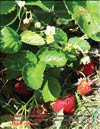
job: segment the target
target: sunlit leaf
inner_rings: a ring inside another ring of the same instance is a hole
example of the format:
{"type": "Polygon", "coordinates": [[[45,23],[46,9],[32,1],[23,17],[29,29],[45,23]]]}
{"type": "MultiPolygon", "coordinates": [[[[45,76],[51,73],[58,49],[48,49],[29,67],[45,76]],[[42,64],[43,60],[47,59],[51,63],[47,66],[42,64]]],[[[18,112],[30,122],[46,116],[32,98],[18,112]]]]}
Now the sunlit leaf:
{"type": "Polygon", "coordinates": [[[14,10],[15,8],[15,4],[16,6],[15,1],[7,1],[3,0],[5,1],[1,0],[0,3],[0,14],[7,14],[14,10]]]}
{"type": "Polygon", "coordinates": [[[60,67],[65,65],[67,61],[65,54],[61,51],[59,50],[52,50],[47,49],[43,50],[43,51],[38,54],[40,55],[38,55],[40,60],[44,62],[44,63],[49,65],[52,66],[60,67]]]}
{"type": "Polygon", "coordinates": [[[88,36],[89,37],[96,41],[100,41],[100,21],[99,16],[100,18],[100,13],[98,12],[100,12],[99,8],[100,4],[100,1],[65,1],[66,8],[67,8],[72,16],[72,17],[75,21],[77,25],[78,24],[83,33],[87,34],[88,36]]]}
{"type": "Polygon", "coordinates": [[[36,66],[34,63],[27,63],[24,68],[23,71],[22,76],[23,74],[23,78],[25,82],[27,85],[28,86],[33,89],[36,90],[40,88],[42,84],[43,80],[43,75],[45,68],[45,64],[43,62],[39,62],[36,66]]]}
{"type": "Polygon", "coordinates": [[[21,41],[19,40],[19,36],[12,28],[8,27],[4,27],[1,31],[0,36],[0,49],[2,52],[11,53],[15,53],[19,51],[22,45],[21,41]]]}
{"type": "Polygon", "coordinates": [[[45,42],[42,37],[38,34],[37,34],[34,32],[27,30],[26,30],[22,32],[21,35],[21,41],[27,44],[33,45],[37,45],[36,46],[45,44],[45,42]]]}
{"type": "Polygon", "coordinates": [[[42,91],[42,95],[45,102],[53,101],[57,99],[60,95],[61,89],[61,87],[57,79],[51,77],[50,76],[44,85],[42,91]]]}

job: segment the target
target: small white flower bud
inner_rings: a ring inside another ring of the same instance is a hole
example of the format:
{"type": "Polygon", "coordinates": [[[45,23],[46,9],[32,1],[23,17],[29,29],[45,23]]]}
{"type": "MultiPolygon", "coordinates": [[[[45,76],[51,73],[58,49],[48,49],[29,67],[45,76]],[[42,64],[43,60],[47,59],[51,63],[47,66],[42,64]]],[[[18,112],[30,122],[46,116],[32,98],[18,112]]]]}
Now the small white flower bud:
{"type": "Polygon", "coordinates": [[[30,20],[26,17],[23,21],[23,24],[29,24],[30,20]]]}
{"type": "Polygon", "coordinates": [[[16,2],[19,7],[21,8],[25,6],[25,1],[18,1],[16,2]]]}
{"type": "Polygon", "coordinates": [[[36,22],[34,26],[35,26],[35,28],[39,29],[41,27],[41,23],[40,22],[36,22]]]}

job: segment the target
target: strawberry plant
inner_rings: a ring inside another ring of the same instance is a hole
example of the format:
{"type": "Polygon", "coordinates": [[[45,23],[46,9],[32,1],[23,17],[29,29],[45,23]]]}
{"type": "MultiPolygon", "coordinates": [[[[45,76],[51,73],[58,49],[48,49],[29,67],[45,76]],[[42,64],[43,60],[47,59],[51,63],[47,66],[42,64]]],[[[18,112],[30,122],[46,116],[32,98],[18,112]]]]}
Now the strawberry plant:
{"type": "MultiPolygon", "coordinates": [[[[30,1],[27,0],[23,1],[5,1],[1,0],[0,3],[1,7],[0,12],[1,21],[0,22],[0,99],[1,97],[0,104],[1,110],[0,112],[1,128],[27,128],[48,128],[50,127],[60,129],[65,125],[67,126],[63,128],[69,128],[65,121],[67,116],[70,121],[71,118],[70,128],[79,128],[73,125],[77,119],[73,119],[79,114],[82,113],[81,111],[90,113],[91,106],[92,100],[87,98],[99,94],[100,83],[99,64],[99,58],[100,56],[99,51],[100,31],[99,10],[99,5],[100,1],[65,1],[67,0],[59,1],[54,0],[50,1],[42,1],[44,0],[30,1]],[[81,76],[83,78],[78,81],[81,76]],[[58,121],[56,120],[61,119],[58,121]]],[[[100,107],[100,104],[97,105],[93,103],[93,112],[91,116],[95,122],[97,122],[97,118],[100,107]]],[[[97,100],[100,97],[96,97],[97,100]]],[[[93,128],[92,124],[90,128],[93,128]]]]}

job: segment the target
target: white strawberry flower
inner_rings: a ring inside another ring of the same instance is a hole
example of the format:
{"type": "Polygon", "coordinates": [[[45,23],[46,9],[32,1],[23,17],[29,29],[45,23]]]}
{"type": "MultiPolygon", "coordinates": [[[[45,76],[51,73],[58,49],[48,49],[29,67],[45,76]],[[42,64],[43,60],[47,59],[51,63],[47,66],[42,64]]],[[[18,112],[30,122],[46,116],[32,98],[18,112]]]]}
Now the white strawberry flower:
{"type": "Polygon", "coordinates": [[[16,1],[17,5],[21,8],[25,6],[25,1],[16,1]]]}
{"type": "Polygon", "coordinates": [[[80,63],[85,65],[86,64],[90,63],[90,57],[88,56],[86,56],[82,58],[80,62],[80,63]]]}
{"type": "Polygon", "coordinates": [[[48,36],[53,36],[55,33],[55,27],[53,26],[49,26],[49,25],[45,28],[47,29],[43,32],[48,36]]]}
{"type": "Polygon", "coordinates": [[[47,36],[46,35],[46,40],[47,44],[49,44],[53,42],[54,42],[54,37],[51,35],[47,36]]]}

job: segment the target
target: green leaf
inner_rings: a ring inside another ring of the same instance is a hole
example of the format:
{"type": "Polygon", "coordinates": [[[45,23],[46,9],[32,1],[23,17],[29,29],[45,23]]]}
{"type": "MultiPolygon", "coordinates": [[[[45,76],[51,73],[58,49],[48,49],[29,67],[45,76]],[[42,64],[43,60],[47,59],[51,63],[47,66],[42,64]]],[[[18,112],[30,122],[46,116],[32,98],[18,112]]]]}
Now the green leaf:
{"type": "Polygon", "coordinates": [[[45,44],[45,42],[42,37],[38,34],[37,34],[34,32],[27,30],[25,30],[25,31],[21,33],[21,41],[27,44],[33,45],[37,45],[36,46],[45,44]]]}
{"type": "Polygon", "coordinates": [[[59,43],[62,44],[66,44],[67,42],[67,35],[62,29],[58,28],[56,28],[56,32],[54,36],[55,40],[59,43]]]}
{"type": "Polygon", "coordinates": [[[86,35],[96,41],[100,41],[100,21],[99,17],[100,15],[99,11],[100,12],[99,8],[100,4],[100,1],[65,1],[66,7],[69,11],[71,13],[72,17],[76,22],[79,26],[83,33],[88,34],[86,35]]]}
{"type": "Polygon", "coordinates": [[[52,67],[54,68],[50,67],[49,67],[47,71],[48,72],[48,76],[49,76],[59,79],[60,78],[61,68],[57,67],[52,67]]]}
{"type": "Polygon", "coordinates": [[[50,23],[51,23],[53,15],[52,12],[48,12],[44,11],[40,8],[38,8],[38,9],[34,11],[34,13],[37,18],[38,19],[40,19],[38,20],[42,23],[40,24],[47,25],[50,23]]]}
{"type": "Polygon", "coordinates": [[[60,50],[56,50],[55,48],[55,50],[51,50],[47,48],[48,49],[43,49],[43,51],[38,54],[40,55],[38,55],[40,60],[44,62],[46,64],[52,66],[60,67],[65,65],[67,61],[65,54],[60,50]]]}
{"type": "Polygon", "coordinates": [[[75,50],[70,51],[72,52],[66,51],[66,56],[68,60],[67,62],[67,66],[71,68],[76,68],[77,66],[77,62],[79,65],[79,59],[78,61],[77,54],[73,51],[75,50]]]}
{"type": "Polygon", "coordinates": [[[37,89],[39,90],[35,90],[34,93],[35,96],[38,103],[44,103],[43,97],[41,91],[41,89],[37,89]]]}
{"type": "Polygon", "coordinates": [[[12,11],[11,13],[7,14],[0,15],[0,25],[1,27],[5,26],[13,21],[16,16],[16,11],[12,11]],[[5,21],[5,19],[6,19],[6,20],[5,21]]]}
{"type": "Polygon", "coordinates": [[[24,51],[19,51],[18,53],[10,54],[4,59],[3,63],[6,68],[17,71],[21,71],[25,64],[28,63],[33,62],[35,65],[37,63],[37,59],[35,55],[35,53],[34,55],[31,51],[27,50],[22,50],[24,51]]]}
{"type": "Polygon", "coordinates": [[[0,3],[0,14],[7,14],[14,10],[15,8],[15,1],[5,1],[1,0],[0,3]]]}
{"type": "Polygon", "coordinates": [[[23,74],[22,73],[21,71],[17,71],[9,69],[8,69],[5,71],[6,79],[10,80],[15,79],[23,74]]]}
{"type": "Polygon", "coordinates": [[[54,2],[56,2],[54,0],[46,1],[41,0],[41,1],[45,6],[47,8],[51,11],[53,11],[54,2]]]}
{"type": "Polygon", "coordinates": [[[55,15],[59,18],[65,19],[66,21],[71,20],[71,16],[67,11],[63,1],[55,1],[54,9],[55,13],[55,15]]]}
{"type": "Polygon", "coordinates": [[[32,5],[37,6],[44,10],[45,11],[49,12],[53,10],[52,9],[54,1],[50,0],[52,1],[46,1],[38,0],[36,1],[32,2],[34,1],[27,2],[27,5],[32,5]]]}
{"type": "Polygon", "coordinates": [[[61,89],[61,87],[57,79],[55,78],[49,77],[45,84],[44,85],[42,91],[42,95],[45,102],[53,101],[57,99],[60,95],[61,89]]]}
{"type": "Polygon", "coordinates": [[[68,42],[70,44],[74,47],[79,49],[80,50],[79,48],[83,49],[81,50],[87,53],[90,48],[90,44],[85,40],[80,38],[81,37],[72,37],[74,38],[70,38],[68,42]]]}
{"type": "Polygon", "coordinates": [[[2,52],[11,53],[15,53],[19,51],[22,45],[21,41],[19,40],[19,36],[14,30],[9,27],[5,27],[1,30],[0,37],[0,49],[2,52]]]}
{"type": "Polygon", "coordinates": [[[45,64],[43,62],[39,62],[36,66],[34,63],[27,63],[24,68],[22,74],[24,80],[27,85],[28,86],[33,89],[36,90],[40,88],[42,84],[43,79],[43,75],[45,68],[45,64]]]}

